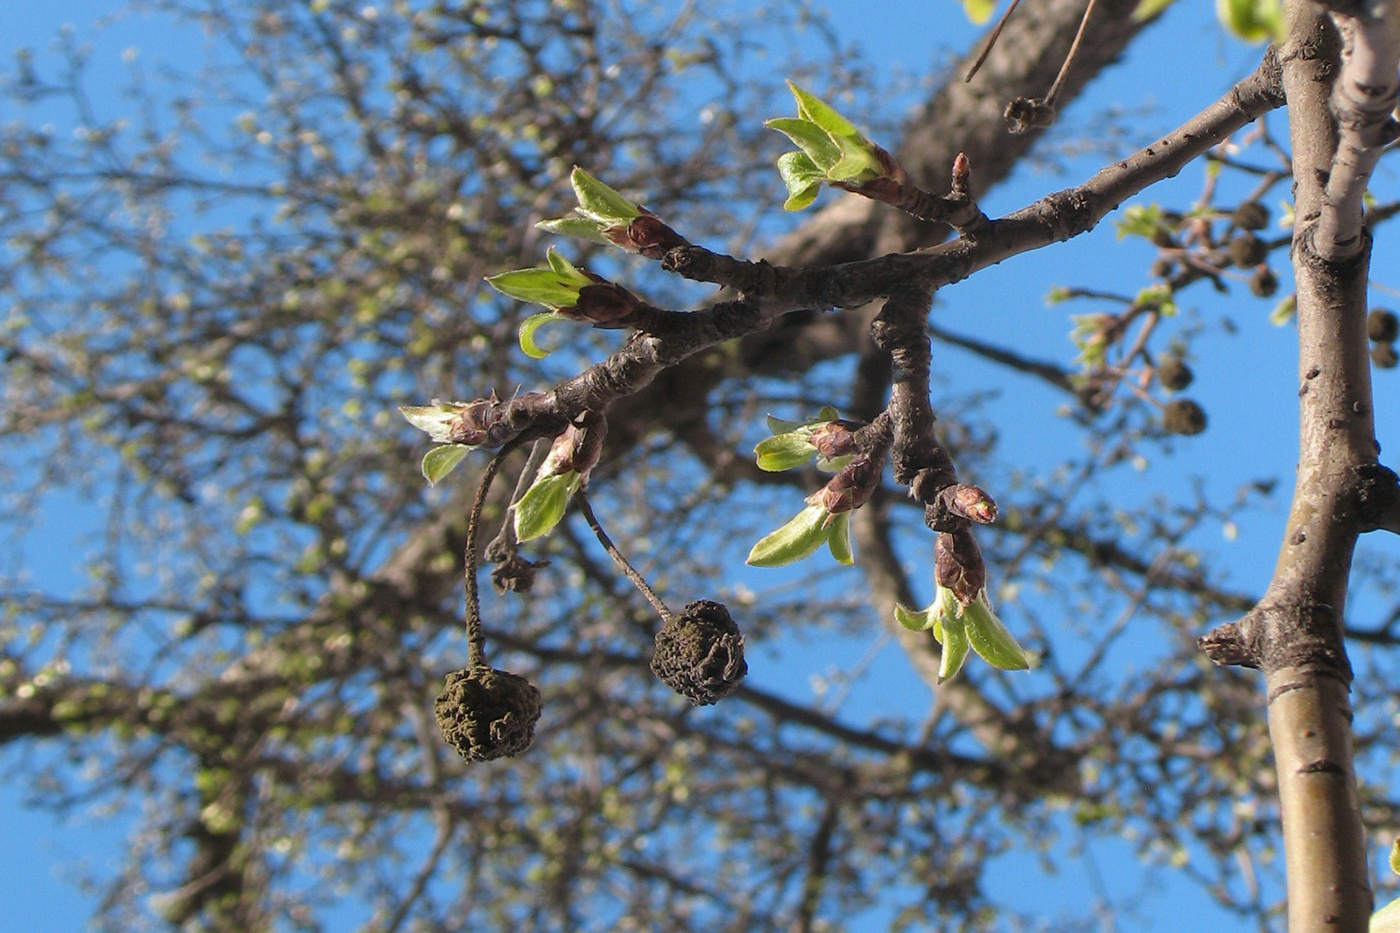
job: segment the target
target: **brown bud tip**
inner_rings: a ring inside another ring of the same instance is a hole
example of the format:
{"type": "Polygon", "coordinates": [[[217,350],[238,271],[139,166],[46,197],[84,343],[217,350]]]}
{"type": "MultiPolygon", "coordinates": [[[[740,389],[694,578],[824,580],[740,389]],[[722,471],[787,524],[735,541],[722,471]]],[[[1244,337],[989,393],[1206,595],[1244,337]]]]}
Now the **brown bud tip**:
{"type": "Polygon", "coordinates": [[[1192,383],[1194,375],[1189,366],[1176,355],[1163,357],[1156,366],[1156,376],[1159,383],[1162,387],[1170,391],[1180,391],[1186,388],[1192,383]]]}
{"type": "Polygon", "coordinates": [[[883,466],[883,458],[878,459],[866,454],[854,459],[839,471],[825,486],[807,500],[821,506],[833,514],[858,509],[868,501],[880,482],[883,466]]]}
{"type": "Polygon", "coordinates": [[[1392,311],[1381,308],[1375,308],[1369,312],[1367,320],[1367,330],[1369,339],[1378,343],[1393,343],[1400,334],[1400,321],[1392,311]]]}
{"type": "Polygon", "coordinates": [[[957,192],[965,192],[970,183],[970,176],[971,170],[970,161],[964,152],[959,152],[954,161],[952,171],[952,191],[957,192]]]}
{"type": "Polygon", "coordinates": [[[436,698],[435,713],[443,738],[467,761],[484,761],[516,755],[529,748],[541,709],[541,694],[526,678],[508,672],[483,667],[450,672],[447,676],[445,690],[436,698]]]}
{"type": "Polygon", "coordinates": [[[1176,399],[1166,405],[1163,414],[1163,428],[1170,433],[1184,435],[1194,435],[1203,432],[1207,425],[1207,417],[1200,405],[1189,399],[1176,399]]]}
{"type": "Polygon", "coordinates": [[[856,453],[859,448],[855,431],[864,423],[838,418],[810,431],[808,438],[820,456],[828,460],[856,453]]]}
{"type": "Polygon", "coordinates": [[[744,637],[723,604],[708,600],[698,600],[687,605],[682,614],[669,620],[657,634],[651,668],[658,678],[696,705],[710,705],[732,692],[748,672],[743,655],[744,637]]]}
{"type": "Polygon", "coordinates": [[[950,511],[959,516],[981,524],[989,524],[995,520],[997,513],[996,503],[981,489],[973,485],[959,484],[955,489],[950,502],[950,511]]]}
{"type": "Polygon", "coordinates": [[[623,245],[638,252],[648,258],[659,259],[671,249],[689,245],[687,241],[653,214],[645,213],[631,221],[626,230],[626,241],[623,245]]]}

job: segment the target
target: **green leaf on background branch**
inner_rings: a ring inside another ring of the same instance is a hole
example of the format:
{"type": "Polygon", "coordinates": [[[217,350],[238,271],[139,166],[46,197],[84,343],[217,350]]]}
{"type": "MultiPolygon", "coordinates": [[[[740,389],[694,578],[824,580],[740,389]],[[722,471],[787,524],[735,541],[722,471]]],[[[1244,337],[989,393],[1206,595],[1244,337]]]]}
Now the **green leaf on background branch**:
{"type": "Polygon", "coordinates": [[[1281,43],[1286,39],[1286,29],[1283,17],[1281,0],[1217,0],[1217,11],[1219,19],[1226,28],[1238,37],[1250,43],[1266,42],[1281,43]]]}
{"type": "Polygon", "coordinates": [[[1170,6],[1176,0],[1140,0],[1131,17],[1133,21],[1140,22],[1150,19],[1170,6]]]}
{"type": "Polygon", "coordinates": [[[980,25],[988,21],[995,9],[996,4],[995,0],[960,0],[964,8],[965,14],[972,23],[980,25]]]}
{"type": "Polygon", "coordinates": [[[431,484],[435,484],[452,472],[462,460],[471,448],[462,444],[448,444],[431,449],[424,455],[421,465],[422,474],[431,484]]]}

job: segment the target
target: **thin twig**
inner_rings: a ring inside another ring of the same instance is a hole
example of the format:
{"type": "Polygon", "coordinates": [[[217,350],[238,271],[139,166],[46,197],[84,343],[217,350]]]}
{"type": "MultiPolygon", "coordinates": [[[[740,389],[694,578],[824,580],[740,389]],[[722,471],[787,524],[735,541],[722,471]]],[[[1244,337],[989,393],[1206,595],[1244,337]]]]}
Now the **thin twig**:
{"type": "Polygon", "coordinates": [[[661,616],[664,622],[670,623],[674,615],[640,574],[620,552],[600,525],[584,492],[581,488],[576,494],[579,507],[585,519],[603,547],[625,576],[646,598],[661,616]]]}
{"type": "Polygon", "coordinates": [[[1043,101],[1046,106],[1053,106],[1072,63],[1078,52],[1090,18],[1093,12],[1098,0],[1090,0],[1084,13],[1078,30],[1059,73],[1043,101]]]}
{"type": "Polygon", "coordinates": [[[964,79],[965,83],[969,83],[980,69],[993,48],[1010,17],[1019,4],[1020,0],[1013,1],[994,28],[977,59],[971,67],[964,79]]]}
{"type": "Polygon", "coordinates": [[[485,666],[485,634],[480,612],[479,592],[476,578],[478,565],[477,540],[481,516],[490,487],[504,460],[520,443],[519,439],[514,439],[502,447],[488,463],[474,498],[468,523],[464,553],[466,602],[466,625],[468,640],[468,664],[473,669],[485,666]]]}

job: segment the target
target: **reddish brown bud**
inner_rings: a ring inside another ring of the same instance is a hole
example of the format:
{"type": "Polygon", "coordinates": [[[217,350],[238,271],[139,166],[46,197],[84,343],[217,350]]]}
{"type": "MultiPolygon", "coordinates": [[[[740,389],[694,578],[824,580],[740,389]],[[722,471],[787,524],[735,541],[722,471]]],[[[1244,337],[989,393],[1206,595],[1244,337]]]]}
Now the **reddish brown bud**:
{"type": "Polygon", "coordinates": [[[939,585],[951,590],[955,598],[962,604],[970,603],[986,585],[986,568],[980,549],[970,530],[965,528],[958,531],[939,533],[935,543],[935,580],[939,585]]]}
{"type": "Polygon", "coordinates": [[[487,432],[503,417],[499,401],[493,393],[489,399],[478,399],[471,402],[449,426],[447,441],[451,443],[478,446],[487,440],[487,432]]]}
{"type": "Polygon", "coordinates": [[[956,515],[981,524],[989,524],[995,520],[997,513],[997,505],[982,489],[972,485],[960,484],[955,487],[949,501],[949,511],[956,515]]]}
{"type": "Polygon", "coordinates": [[[559,309],[559,314],[570,319],[587,322],[598,328],[607,329],[626,327],[643,304],[640,300],[622,287],[610,282],[601,281],[579,289],[579,299],[576,305],[559,309]]]}
{"type": "Polygon", "coordinates": [[[839,471],[826,485],[808,500],[834,514],[858,509],[867,502],[880,481],[884,458],[878,461],[867,454],[853,460],[839,471]]]}
{"type": "Polygon", "coordinates": [[[956,195],[966,194],[969,190],[971,169],[970,161],[964,152],[959,152],[954,161],[952,171],[951,192],[956,195]]]}
{"type": "Polygon", "coordinates": [[[856,438],[855,431],[863,425],[859,422],[838,419],[829,422],[811,431],[807,437],[822,458],[829,460],[857,453],[859,448],[856,438]]]}
{"type": "Polygon", "coordinates": [[[572,471],[580,473],[585,479],[600,458],[603,444],[607,431],[607,422],[601,414],[593,412],[584,412],[575,422],[571,424],[556,438],[546,459],[539,472],[540,477],[553,476],[572,471]]]}
{"type": "Polygon", "coordinates": [[[659,259],[671,249],[689,245],[687,241],[654,215],[648,212],[632,220],[625,232],[627,242],[622,245],[652,259],[659,259]]]}

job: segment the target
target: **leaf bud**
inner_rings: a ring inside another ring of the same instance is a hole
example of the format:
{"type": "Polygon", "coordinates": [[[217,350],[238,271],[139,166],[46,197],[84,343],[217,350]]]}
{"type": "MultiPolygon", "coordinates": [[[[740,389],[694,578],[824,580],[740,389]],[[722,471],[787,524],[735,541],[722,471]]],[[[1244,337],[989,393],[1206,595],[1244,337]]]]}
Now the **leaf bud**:
{"type": "Polygon", "coordinates": [[[980,549],[970,529],[964,528],[957,531],[939,533],[935,541],[935,582],[950,591],[960,604],[971,603],[986,584],[986,567],[980,549]]]}

